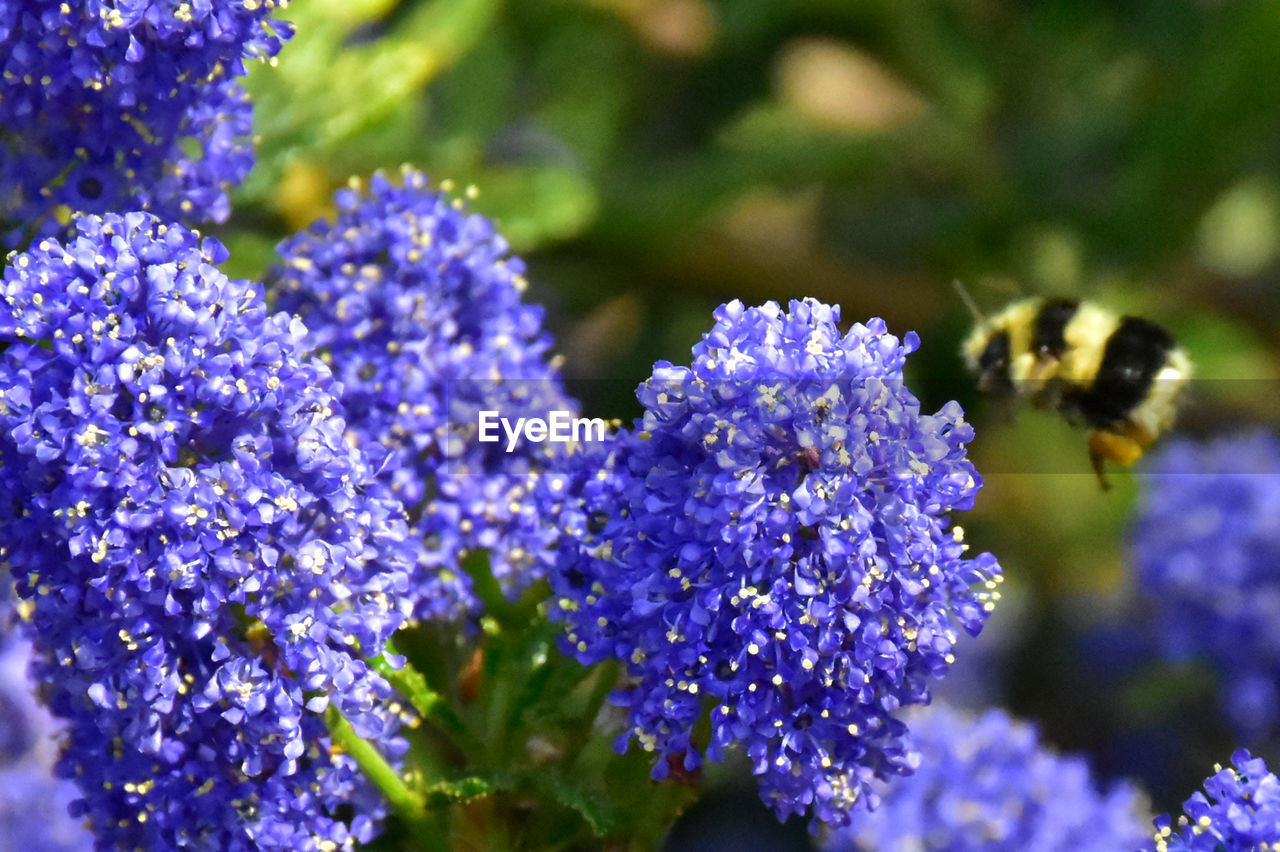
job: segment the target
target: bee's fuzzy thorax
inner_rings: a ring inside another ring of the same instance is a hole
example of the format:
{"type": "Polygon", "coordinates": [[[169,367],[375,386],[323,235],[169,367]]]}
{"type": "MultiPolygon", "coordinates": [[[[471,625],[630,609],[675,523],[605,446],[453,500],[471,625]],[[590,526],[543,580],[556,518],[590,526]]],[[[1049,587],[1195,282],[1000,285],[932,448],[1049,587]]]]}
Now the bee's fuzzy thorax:
{"type": "Polygon", "coordinates": [[[1115,314],[1088,301],[1079,305],[1075,315],[1065,329],[1066,351],[1061,360],[1057,375],[1063,381],[1075,387],[1087,388],[1098,374],[1103,361],[1106,344],[1120,324],[1120,320],[1115,314]]]}

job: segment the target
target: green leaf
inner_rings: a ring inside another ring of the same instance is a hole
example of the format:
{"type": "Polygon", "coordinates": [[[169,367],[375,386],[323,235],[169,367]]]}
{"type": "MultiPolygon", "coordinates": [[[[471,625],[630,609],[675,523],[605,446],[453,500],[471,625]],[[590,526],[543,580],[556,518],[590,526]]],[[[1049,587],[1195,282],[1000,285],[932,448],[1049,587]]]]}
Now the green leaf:
{"type": "Polygon", "coordinates": [[[259,136],[258,167],[240,196],[261,202],[277,185],[290,158],[311,162],[330,162],[359,136],[418,107],[419,95],[431,81],[465,55],[490,26],[500,3],[496,0],[438,0],[416,6],[400,20],[391,14],[396,4],[388,0],[311,0],[290,10],[297,34],[282,53],[278,67],[254,70],[246,85],[255,102],[255,119],[259,136]],[[386,31],[378,38],[363,44],[358,37],[363,29],[385,21],[386,31]]]}
{"type": "Polygon", "coordinates": [[[573,810],[583,818],[597,837],[602,837],[614,831],[618,821],[614,813],[605,802],[583,789],[576,786],[561,778],[551,776],[540,779],[545,788],[557,802],[573,810]]]}
{"type": "Polygon", "coordinates": [[[442,796],[454,802],[466,802],[486,796],[494,791],[493,784],[490,784],[488,779],[480,778],[473,774],[472,777],[459,779],[432,785],[426,792],[431,796],[442,796]]]}
{"type": "Polygon", "coordinates": [[[480,194],[475,204],[477,210],[491,216],[516,251],[526,251],[549,242],[562,241],[578,235],[594,221],[599,206],[596,191],[586,177],[570,169],[553,166],[509,167],[486,169],[474,175],[472,181],[478,185],[480,194]]]}
{"type": "Polygon", "coordinates": [[[485,797],[500,789],[504,789],[510,786],[510,782],[498,777],[488,777],[473,775],[456,779],[441,781],[425,789],[424,793],[430,798],[462,803],[485,797]]]}

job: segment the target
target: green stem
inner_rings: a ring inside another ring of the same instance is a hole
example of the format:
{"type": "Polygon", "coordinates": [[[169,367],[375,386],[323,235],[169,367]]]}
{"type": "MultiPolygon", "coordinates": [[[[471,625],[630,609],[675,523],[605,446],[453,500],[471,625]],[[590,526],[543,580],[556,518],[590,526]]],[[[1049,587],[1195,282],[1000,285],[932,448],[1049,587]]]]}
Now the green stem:
{"type": "Polygon", "coordinates": [[[617,683],[617,666],[612,660],[597,665],[593,674],[595,678],[579,725],[571,731],[565,750],[562,765],[566,772],[572,772],[580,754],[587,743],[594,728],[594,723],[604,702],[617,683]]]}
{"type": "Polygon", "coordinates": [[[485,715],[485,729],[489,755],[496,765],[504,765],[509,737],[508,722],[512,694],[517,685],[515,681],[521,674],[513,663],[512,656],[514,652],[502,635],[490,635],[485,647],[484,675],[485,679],[484,704],[487,711],[485,715]]]}
{"type": "Polygon", "coordinates": [[[448,848],[443,829],[427,810],[424,799],[412,790],[396,770],[373,745],[359,737],[351,725],[331,703],[325,714],[325,720],[334,744],[355,760],[365,776],[384,796],[417,840],[418,848],[432,852],[447,852],[448,848]]]}
{"type": "MultiPolygon", "coordinates": [[[[442,695],[431,688],[422,674],[406,659],[405,665],[399,669],[392,668],[383,655],[369,660],[370,664],[410,703],[423,719],[433,723],[448,736],[463,753],[472,758],[483,753],[483,747],[442,695]]],[[[399,655],[392,642],[388,641],[385,646],[387,654],[399,655]]]]}
{"type": "Polygon", "coordinates": [[[486,613],[494,619],[502,629],[516,629],[527,624],[528,618],[522,615],[520,608],[509,602],[492,572],[489,555],[483,551],[472,551],[462,560],[460,566],[472,581],[473,591],[483,604],[486,613]]]}

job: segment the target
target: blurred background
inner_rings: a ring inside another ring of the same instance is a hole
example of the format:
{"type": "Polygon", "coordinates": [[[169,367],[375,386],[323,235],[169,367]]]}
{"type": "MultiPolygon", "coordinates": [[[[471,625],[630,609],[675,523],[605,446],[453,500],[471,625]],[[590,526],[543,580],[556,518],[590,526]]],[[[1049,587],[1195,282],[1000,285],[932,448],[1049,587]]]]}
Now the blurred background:
{"type": "MultiPolygon", "coordinates": [[[[479,188],[472,208],[493,217],[530,267],[531,298],[544,304],[569,376],[589,415],[629,419],[639,411],[631,392],[659,358],[684,363],[718,303],[811,297],[841,304],[846,323],[882,316],[896,334],[916,329],[924,344],[908,365],[908,383],[929,410],[959,398],[978,430],[970,453],[987,481],[976,508],[960,519],[975,547],[996,553],[1006,570],[1005,600],[940,692],[970,706],[1000,705],[1037,722],[1052,746],[1087,753],[1100,776],[1138,778],[1160,812],[1175,809],[1238,744],[1219,716],[1214,673],[1205,666],[1155,660],[1127,562],[1126,534],[1143,475],[1116,471],[1105,494],[1088,468],[1084,433],[1049,414],[979,399],[956,353],[973,321],[949,284],[958,277],[987,312],[1024,293],[1084,297],[1162,323],[1190,351],[1199,371],[1179,431],[1202,436],[1277,421],[1280,389],[1280,3],[1168,0],[1005,2],[998,0],[809,0],[304,0],[285,12],[298,28],[276,67],[257,67],[249,85],[257,104],[259,166],[234,200],[235,215],[217,233],[232,249],[232,274],[261,278],[278,240],[329,212],[331,194],[350,177],[411,163],[438,179],[479,188]]],[[[1276,750],[1252,743],[1276,766],[1276,750]]]]}

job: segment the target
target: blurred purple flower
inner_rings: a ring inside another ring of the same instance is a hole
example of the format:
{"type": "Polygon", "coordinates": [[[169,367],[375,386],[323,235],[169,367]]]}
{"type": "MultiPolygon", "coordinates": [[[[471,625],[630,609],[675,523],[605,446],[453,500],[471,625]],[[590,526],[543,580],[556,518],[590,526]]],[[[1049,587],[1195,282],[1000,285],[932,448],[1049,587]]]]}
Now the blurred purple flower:
{"type": "Polygon", "coordinates": [[[1254,740],[1271,730],[1280,716],[1280,527],[1280,439],[1257,432],[1201,445],[1186,441],[1169,443],[1152,458],[1146,470],[1146,488],[1132,529],[1132,547],[1139,588],[1152,606],[1163,652],[1174,659],[1205,658],[1216,667],[1224,681],[1222,709],[1243,738],[1254,740]]]}
{"type": "Polygon", "coordinates": [[[38,703],[33,693],[35,685],[26,674],[32,653],[31,644],[5,635],[0,641],[0,835],[2,848],[48,852],[87,852],[93,848],[93,835],[69,814],[69,806],[78,795],[73,781],[56,778],[53,771],[57,755],[55,739],[59,729],[49,712],[38,703]]]}
{"type": "Polygon", "coordinates": [[[886,852],[932,849],[954,852],[1125,852],[1139,848],[1150,836],[1143,798],[1128,783],[1101,789],[1083,758],[1059,755],[1041,746],[1035,727],[993,709],[976,718],[941,705],[910,714],[910,741],[921,753],[914,774],[878,785],[882,802],[876,810],[855,815],[848,827],[833,833],[824,847],[830,852],[886,852]]]}

